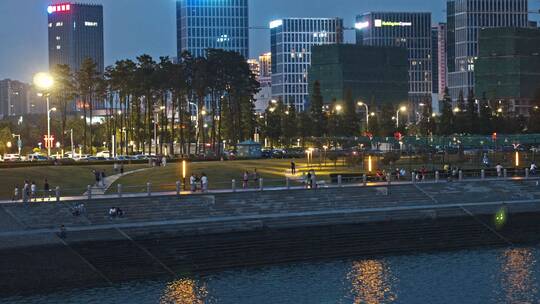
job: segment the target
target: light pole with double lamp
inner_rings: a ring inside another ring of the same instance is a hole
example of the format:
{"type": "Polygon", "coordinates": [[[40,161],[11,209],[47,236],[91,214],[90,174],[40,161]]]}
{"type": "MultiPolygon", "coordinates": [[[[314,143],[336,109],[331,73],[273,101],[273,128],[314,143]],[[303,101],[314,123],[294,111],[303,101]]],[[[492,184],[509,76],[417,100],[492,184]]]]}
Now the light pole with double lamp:
{"type": "MultiPolygon", "coordinates": [[[[57,110],[54,108],[50,109],[50,89],[54,86],[54,81],[53,77],[49,74],[44,72],[40,72],[34,76],[33,81],[36,86],[43,91],[43,95],[46,97],[47,113],[47,139],[49,142],[51,138],[50,129],[50,113],[57,110]]],[[[51,154],[51,145],[50,142],[47,146],[47,151],[49,158],[51,154]]]]}

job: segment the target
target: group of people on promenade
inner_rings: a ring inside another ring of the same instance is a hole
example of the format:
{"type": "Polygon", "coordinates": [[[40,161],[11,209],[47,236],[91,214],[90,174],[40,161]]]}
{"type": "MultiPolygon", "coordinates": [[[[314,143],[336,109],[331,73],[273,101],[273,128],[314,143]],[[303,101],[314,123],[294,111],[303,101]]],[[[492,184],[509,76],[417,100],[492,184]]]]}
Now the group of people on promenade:
{"type": "Polygon", "coordinates": [[[51,191],[52,191],[49,183],[46,177],[44,180],[42,191],[41,193],[38,193],[38,189],[37,184],[33,181],[24,180],[24,186],[20,190],[19,186],[15,186],[13,192],[12,201],[18,201],[22,199],[23,202],[30,202],[32,201],[37,202],[40,197],[43,202],[46,198],[50,200],[52,195],[51,191]]]}
{"type": "Polygon", "coordinates": [[[242,177],[242,185],[243,189],[247,189],[249,186],[249,182],[250,180],[253,181],[254,187],[259,187],[259,184],[260,176],[256,168],[251,174],[247,169],[243,174],[242,177]]]}
{"type": "Polygon", "coordinates": [[[98,187],[105,187],[105,180],[106,174],[104,170],[102,171],[97,170],[93,169],[92,172],[94,176],[95,180],[95,186],[98,187]]]}
{"type": "Polygon", "coordinates": [[[190,176],[190,181],[189,179],[190,185],[190,191],[192,192],[196,192],[199,188],[201,192],[207,192],[208,190],[208,178],[207,176],[204,172],[199,176],[194,173],[190,176]]]}

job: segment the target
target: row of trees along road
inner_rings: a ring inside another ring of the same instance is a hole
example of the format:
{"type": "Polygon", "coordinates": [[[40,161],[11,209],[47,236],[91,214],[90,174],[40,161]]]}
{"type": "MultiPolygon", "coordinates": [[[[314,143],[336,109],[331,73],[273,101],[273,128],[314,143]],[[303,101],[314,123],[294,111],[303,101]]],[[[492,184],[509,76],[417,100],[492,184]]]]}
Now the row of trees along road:
{"type": "Polygon", "coordinates": [[[79,71],[74,73],[65,65],[59,65],[53,68],[52,73],[55,80],[55,85],[51,92],[51,100],[60,113],[60,142],[64,148],[69,137],[66,131],[70,117],[72,100],[76,100],[78,108],[82,110],[82,119],[84,123],[82,139],[83,151],[88,153],[105,141],[111,150],[111,139],[115,134],[119,144],[119,153],[144,152],[153,152],[151,145],[154,134],[154,122],[157,118],[159,144],[158,153],[163,154],[165,146],[171,155],[175,141],[179,146],[181,154],[204,153],[213,151],[217,156],[223,141],[232,144],[251,138],[255,130],[256,124],[253,99],[259,89],[259,85],[244,58],[236,52],[213,49],[209,49],[206,57],[193,58],[187,51],[183,53],[178,63],[174,63],[167,57],[160,57],[157,63],[150,55],[141,55],[135,60],[122,60],[107,68],[103,76],[98,73],[96,64],[90,59],[84,61],[79,71]],[[107,114],[103,124],[92,124],[96,108],[106,109],[107,114]],[[207,145],[198,145],[195,151],[191,151],[191,142],[209,143],[207,145]],[[106,132],[100,136],[96,136],[96,130],[104,127],[106,132]],[[196,117],[191,117],[196,108],[198,112],[196,117]]]}
{"type": "MultiPolygon", "coordinates": [[[[530,117],[517,116],[510,112],[504,106],[505,102],[492,101],[483,96],[478,100],[472,91],[468,93],[466,100],[461,93],[455,105],[452,101],[446,88],[440,115],[434,115],[430,103],[426,102],[417,115],[417,122],[413,124],[407,124],[407,116],[412,113],[400,113],[400,127],[396,127],[395,115],[399,106],[387,104],[378,107],[374,102],[369,105],[369,109],[377,115],[370,116],[368,132],[374,136],[391,137],[397,131],[404,135],[440,135],[444,136],[455,134],[489,135],[495,132],[507,134],[526,133],[540,133],[540,110],[537,106],[531,109],[530,117]]],[[[315,81],[310,101],[311,105],[308,111],[298,113],[294,107],[288,107],[280,100],[270,104],[265,114],[259,117],[259,124],[262,131],[262,136],[267,138],[273,146],[289,146],[296,143],[297,138],[303,142],[310,137],[322,138],[355,137],[365,134],[365,115],[364,108],[357,105],[350,91],[345,92],[344,100],[340,101],[333,100],[330,104],[324,105],[320,83],[315,81]]]]}

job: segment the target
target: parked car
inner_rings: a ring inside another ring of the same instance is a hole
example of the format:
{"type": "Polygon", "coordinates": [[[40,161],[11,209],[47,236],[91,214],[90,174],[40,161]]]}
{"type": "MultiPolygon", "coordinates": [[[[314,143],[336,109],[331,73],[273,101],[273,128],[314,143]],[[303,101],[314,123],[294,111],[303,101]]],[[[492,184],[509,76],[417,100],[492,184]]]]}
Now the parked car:
{"type": "Polygon", "coordinates": [[[100,151],[102,152],[98,152],[96,155],[97,157],[101,157],[110,158],[111,156],[111,155],[110,151],[100,151]]]}
{"type": "Polygon", "coordinates": [[[38,162],[47,161],[49,160],[48,157],[44,156],[40,154],[29,154],[28,156],[27,154],[26,160],[32,162],[38,162]]]}
{"type": "Polygon", "coordinates": [[[7,162],[21,161],[22,159],[20,155],[18,154],[4,154],[4,161],[7,162]]]}

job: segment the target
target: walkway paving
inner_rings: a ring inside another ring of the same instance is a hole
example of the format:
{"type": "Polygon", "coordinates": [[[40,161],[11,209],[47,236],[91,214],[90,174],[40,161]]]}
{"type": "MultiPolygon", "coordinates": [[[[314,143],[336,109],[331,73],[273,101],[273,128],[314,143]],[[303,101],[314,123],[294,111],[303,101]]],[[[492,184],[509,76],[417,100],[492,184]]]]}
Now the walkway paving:
{"type": "MultiPolygon", "coordinates": [[[[125,172],[122,174],[118,174],[105,177],[103,185],[97,186],[96,185],[92,186],[91,191],[92,195],[104,195],[107,191],[119,178],[132,174],[148,170],[151,168],[141,168],[143,169],[139,169],[131,171],[125,172]]],[[[85,191],[82,195],[87,196],[89,191],[85,191]]]]}

